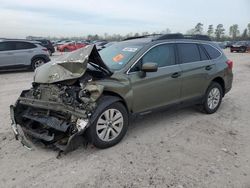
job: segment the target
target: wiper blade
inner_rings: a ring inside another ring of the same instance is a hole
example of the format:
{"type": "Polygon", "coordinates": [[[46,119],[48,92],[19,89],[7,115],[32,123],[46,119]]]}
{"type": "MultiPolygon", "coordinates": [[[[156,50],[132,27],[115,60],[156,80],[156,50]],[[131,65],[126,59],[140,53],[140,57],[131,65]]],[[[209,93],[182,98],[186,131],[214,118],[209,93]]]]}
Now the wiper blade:
{"type": "Polygon", "coordinates": [[[106,74],[109,75],[112,73],[110,72],[98,65],[94,63],[90,62],[88,62],[90,65],[99,70],[100,70],[106,74]]]}

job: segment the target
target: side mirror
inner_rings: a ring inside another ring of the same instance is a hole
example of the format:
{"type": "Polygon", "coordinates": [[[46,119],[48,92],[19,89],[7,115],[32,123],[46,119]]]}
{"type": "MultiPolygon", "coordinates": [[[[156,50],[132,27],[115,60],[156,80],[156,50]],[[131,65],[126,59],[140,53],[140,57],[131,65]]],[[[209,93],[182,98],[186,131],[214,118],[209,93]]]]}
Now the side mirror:
{"type": "Polygon", "coordinates": [[[142,66],[141,71],[146,72],[157,72],[158,68],[158,64],[156,63],[152,63],[148,62],[150,63],[144,63],[142,66]]]}

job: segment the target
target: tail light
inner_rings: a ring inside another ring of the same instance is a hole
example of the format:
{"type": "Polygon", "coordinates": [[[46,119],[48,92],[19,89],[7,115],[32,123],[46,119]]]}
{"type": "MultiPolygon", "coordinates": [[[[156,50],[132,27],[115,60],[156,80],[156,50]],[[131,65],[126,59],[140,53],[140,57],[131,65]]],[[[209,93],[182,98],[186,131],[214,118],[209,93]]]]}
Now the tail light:
{"type": "Polygon", "coordinates": [[[47,48],[43,48],[42,50],[47,52],[49,50],[47,48]]]}
{"type": "Polygon", "coordinates": [[[229,69],[232,70],[233,66],[233,61],[229,60],[225,63],[227,63],[229,69]]]}

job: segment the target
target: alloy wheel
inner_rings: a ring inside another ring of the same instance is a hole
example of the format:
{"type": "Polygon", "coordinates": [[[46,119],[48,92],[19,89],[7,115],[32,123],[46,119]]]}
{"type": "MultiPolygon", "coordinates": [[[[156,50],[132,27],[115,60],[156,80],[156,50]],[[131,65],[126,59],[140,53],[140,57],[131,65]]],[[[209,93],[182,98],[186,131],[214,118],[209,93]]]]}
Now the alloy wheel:
{"type": "Polygon", "coordinates": [[[46,63],[43,61],[45,60],[39,59],[35,61],[34,64],[34,68],[37,68],[46,63]]]}
{"type": "Polygon", "coordinates": [[[101,139],[103,141],[108,142],[113,140],[118,137],[122,130],[124,122],[123,116],[121,112],[119,110],[115,109],[108,109],[102,113],[97,121],[96,130],[96,132],[100,140],[101,139]]]}
{"type": "Polygon", "coordinates": [[[211,89],[211,90],[208,95],[207,103],[209,108],[212,110],[213,110],[219,105],[221,96],[220,90],[218,88],[215,88],[211,89]]]}

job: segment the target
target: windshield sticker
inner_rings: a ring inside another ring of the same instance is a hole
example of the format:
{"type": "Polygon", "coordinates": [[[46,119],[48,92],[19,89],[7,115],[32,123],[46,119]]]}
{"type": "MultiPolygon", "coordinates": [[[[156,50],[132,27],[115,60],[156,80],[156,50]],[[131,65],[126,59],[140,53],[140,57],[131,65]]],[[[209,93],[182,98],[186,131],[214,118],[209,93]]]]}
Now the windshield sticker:
{"type": "Polygon", "coordinates": [[[138,48],[127,47],[122,50],[123,51],[132,52],[136,52],[138,48]]]}
{"type": "Polygon", "coordinates": [[[114,58],[113,56],[113,61],[115,62],[119,62],[125,57],[121,54],[116,55],[114,58]]]}

